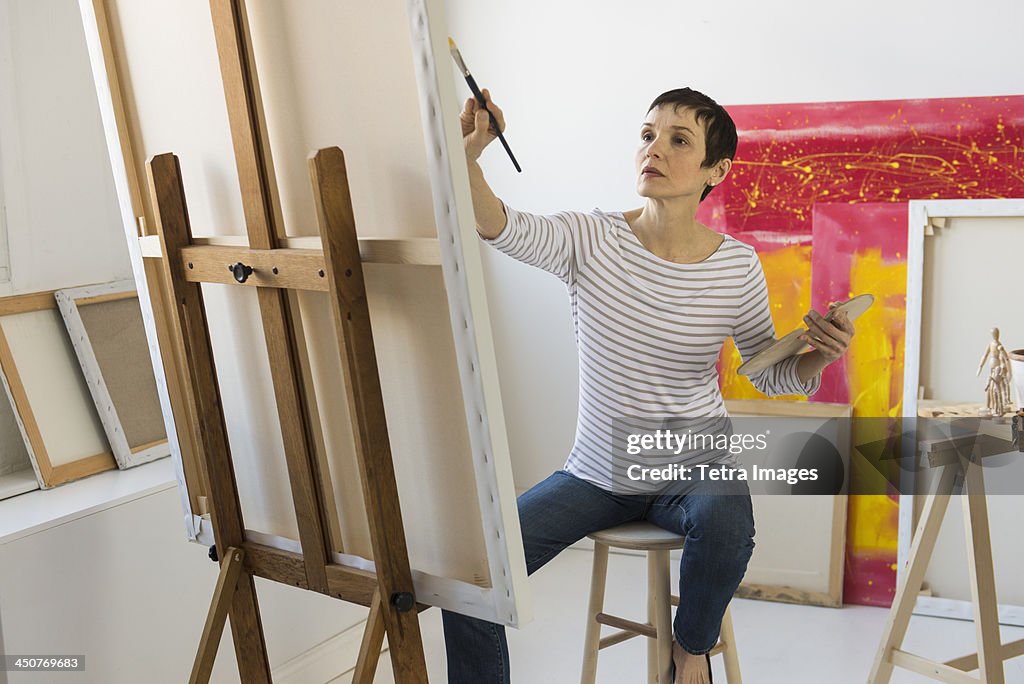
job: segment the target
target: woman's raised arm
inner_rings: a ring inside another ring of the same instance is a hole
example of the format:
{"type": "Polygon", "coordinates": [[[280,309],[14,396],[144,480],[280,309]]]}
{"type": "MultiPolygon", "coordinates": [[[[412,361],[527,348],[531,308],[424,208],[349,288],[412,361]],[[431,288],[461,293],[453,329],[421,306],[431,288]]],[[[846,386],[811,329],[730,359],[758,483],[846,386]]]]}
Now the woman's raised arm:
{"type": "MultiPolygon", "coordinates": [[[[487,111],[477,103],[476,99],[472,97],[467,99],[460,115],[474,210],[478,232],[485,238],[492,239],[500,235],[507,221],[502,203],[487,184],[478,160],[484,148],[497,137],[497,132],[490,126],[487,111]]],[[[492,102],[488,89],[482,91],[488,109],[493,113],[503,132],[505,128],[504,116],[500,108],[492,102]]]]}

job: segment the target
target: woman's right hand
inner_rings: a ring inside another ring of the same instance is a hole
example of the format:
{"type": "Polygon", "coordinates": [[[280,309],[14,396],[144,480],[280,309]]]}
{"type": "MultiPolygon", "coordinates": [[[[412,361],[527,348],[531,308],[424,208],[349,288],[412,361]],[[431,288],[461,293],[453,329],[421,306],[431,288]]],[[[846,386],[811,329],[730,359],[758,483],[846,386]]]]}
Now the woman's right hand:
{"type": "MultiPolygon", "coordinates": [[[[491,125],[487,110],[480,106],[475,97],[470,97],[465,102],[464,107],[460,115],[460,121],[464,138],[464,147],[468,159],[477,161],[485,147],[497,137],[497,133],[491,125]]],[[[487,89],[482,89],[482,94],[487,105],[487,109],[493,114],[500,127],[500,131],[504,132],[506,126],[502,110],[494,104],[487,89]]]]}

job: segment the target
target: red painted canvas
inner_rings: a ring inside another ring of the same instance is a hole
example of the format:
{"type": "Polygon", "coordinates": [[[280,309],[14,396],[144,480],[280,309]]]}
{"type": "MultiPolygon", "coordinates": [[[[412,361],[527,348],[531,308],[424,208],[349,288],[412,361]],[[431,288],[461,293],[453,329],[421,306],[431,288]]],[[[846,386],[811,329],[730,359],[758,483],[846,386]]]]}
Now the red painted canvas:
{"type": "MultiPolygon", "coordinates": [[[[809,307],[823,312],[829,303],[868,291],[876,296],[876,305],[856,324],[857,332],[847,357],[825,370],[822,387],[811,401],[852,402],[856,416],[899,416],[902,410],[903,332],[906,286],[907,200],[915,199],[1024,198],[1024,96],[736,106],[727,107],[739,130],[739,149],[729,180],[710,194],[700,208],[699,221],[753,245],[760,254],[768,282],[776,327],[779,336],[798,326],[809,307]]],[[[896,582],[897,501],[894,496],[851,496],[849,510],[845,602],[889,606],[896,582]]],[[[730,343],[720,358],[723,395],[734,399],[760,396],[747,380],[734,374],[741,360],[730,343]]],[[[871,469],[855,467],[853,477],[871,477],[871,469]]]]}

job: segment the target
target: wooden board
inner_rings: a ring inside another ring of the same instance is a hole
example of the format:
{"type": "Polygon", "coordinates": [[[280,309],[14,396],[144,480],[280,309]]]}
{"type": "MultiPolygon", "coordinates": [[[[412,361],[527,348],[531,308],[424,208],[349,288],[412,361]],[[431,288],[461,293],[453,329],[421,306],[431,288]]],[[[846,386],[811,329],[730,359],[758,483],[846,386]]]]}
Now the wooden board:
{"type": "Polygon", "coordinates": [[[53,292],[0,299],[0,368],[3,372],[4,384],[16,413],[23,436],[41,487],[47,488],[116,467],[96,411],[53,297],[53,292]]]}
{"type": "MultiPolygon", "coordinates": [[[[809,330],[805,327],[801,327],[792,331],[743,363],[737,370],[738,374],[748,376],[762,371],[780,361],[812,348],[800,339],[800,336],[809,330]]],[[[840,312],[845,312],[848,316],[850,321],[854,321],[868,309],[874,301],[873,295],[867,294],[861,294],[841,304],[823,315],[826,320],[830,320],[840,312]]]]}
{"type": "Polygon", "coordinates": [[[171,455],[148,348],[143,319],[134,282],[123,282],[61,290],[54,293],[108,440],[120,468],[128,468],[171,455]]]}
{"type": "MultiPolygon", "coordinates": [[[[315,149],[334,144],[345,150],[359,238],[431,240],[440,246],[440,266],[367,267],[368,296],[406,530],[419,600],[509,624],[527,621],[524,561],[467,178],[458,127],[458,101],[448,55],[442,3],[386,2],[370,14],[323,0],[291,4],[258,3],[249,8],[248,19],[265,107],[258,124],[266,127],[278,194],[271,198],[271,214],[292,241],[318,234],[305,158],[315,149]],[[388,81],[389,107],[351,94],[368,92],[388,81]],[[354,50],[380,55],[372,70],[349,59],[354,50]],[[366,135],[384,128],[390,136],[366,135]]],[[[146,159],[169,150],[179,156],[193,232],[199,237],[226,238],[245,235],[245,205],[241,198],[209,10],[204,4],[163,8],[127,2],[84,0],[92,17],[101,3],[108,18],[109,48],[93,51],[94,64],[116,62],[125,117],[105,116],[108,140],[130,138],[132,154],[119,162],[126,177],[141,178],[146,159]]],[[[273,391],[253,288],[207,284],[203,290],[232,450],[237,455],[235,469],[246,527],[254,534],[269,534],[284,548],[300,537],[285,470],[273,391]]],[[[295,299],[303,330],[299,362],[312,380],[306,399],[320,418],[311,435],[337,492],[339,547],[347,557],[367,558],[367,522],[363,510],[330,310],[323,294],[305,293],[295,299]]],[[[101,107],[115,108],[111,90],[100,86],[101,107]]],[[[184,490],[198,485],[182,466],[184,490]]],[[[124,182],[118,192],[130,195],[132,182],[124,182]]],[[[175,411],[175,423],[189,418],[175,411]]]]}
{"type": "MultiPolygon", "coordinates": [[[[802,604],[838,607],[842,606],[842,597],[847,511],[847,497],[822,495],[752,495],[756,531],[755,550],[736,596],[802,604]]],[[[778,432],[783,429],[790,433],[820,431],[829,420],[838,431],[833,436],[845,463],[849,464],[851,405],[783,400],[725,400],[729,415],[738,418],[745,416],[777,417],[781,420],[771,422],[772,444],[786,438],[778,432]]]]}

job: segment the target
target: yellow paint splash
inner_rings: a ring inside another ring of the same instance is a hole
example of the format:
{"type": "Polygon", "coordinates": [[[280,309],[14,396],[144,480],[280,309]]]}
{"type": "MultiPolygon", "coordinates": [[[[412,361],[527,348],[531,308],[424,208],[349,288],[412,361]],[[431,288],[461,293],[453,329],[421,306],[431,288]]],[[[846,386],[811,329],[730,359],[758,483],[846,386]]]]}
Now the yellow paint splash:
{"type": "MultiPolygon", "coordinates": [[[[850,294],[873,293],[876,298],[875,305],[854,323],[856,331],[846,362],[851,402],[856,416],[897,417],[901,412],[904,332],[906,267],[904,261],[888,262],[877,248],[856,254],[850,274],[850,294]]],[[[802,316],[810,309],[811,250],[810,246],[788,246],[760,254],[766,277],[777,335],[781,336],[802,324],[802,316]]],[[[898,531],[898,503],[887,495],[854,495],[849,498],[848,521],[848,550],[873,555],[896,553],[898,531]]],[[[736,399],[764,398],[746,377],[735,375],[742,360],[730,338],[722,352],[721,369],[723,396],[736,399]]],[[[851,476],[862,480],[873,477],[872,488],[882,490],[885,480],[875,467],[855,454],[851,476]]],[[[855,423],[855,430],[885,429],[883,420],[855,423]]],[[[858,433],[853,436],[854,443],[863,443],[886,436],[858,433]]]]}
{"type": "MultiPolygon", "coordinates": [[[[759,253],[768,286],[772,317],[776,326],[776,336],[780,337],[795,328],[803,325],[802,318],[810,308],[811,246],[787,246],[779,249],[759,253]]],[[[764,397],[746,377],[737,375],[736,371],[743,362],[731,338],[726,341],[721,357],[722,396],[732,399],[763,399],[764,397]]]]}
{"type": "MultiPolygon", "coordinates": [[[[850,288],[853,294],[866,293],[875,294],[876,302],[855,324],[855,335],[848,354],[847,368],[851,402],[854,406],[855,416],[896,418],[901,414],[903,365],[902,351],[904,344],[906,262],[902,261],[890,262],[883,258],[880,249],[874,248],[858,253],[853,260],[850,277],[850,288]]],[[[898,501],[885,495],[850,496],[848,512],[848,549],[859,554],[896,553],[898,541],[898,501]]],[[[874,465],[865,462],[855,453],[851,476],[862,482],[872,477],[871,488],[881,490],[885,480],[874,465]]],[[[866,443],[888,436],[865,434],[867,430],[883,431],[885,421],[860,421],[854,423],[854,443],[866,443]]]]}

